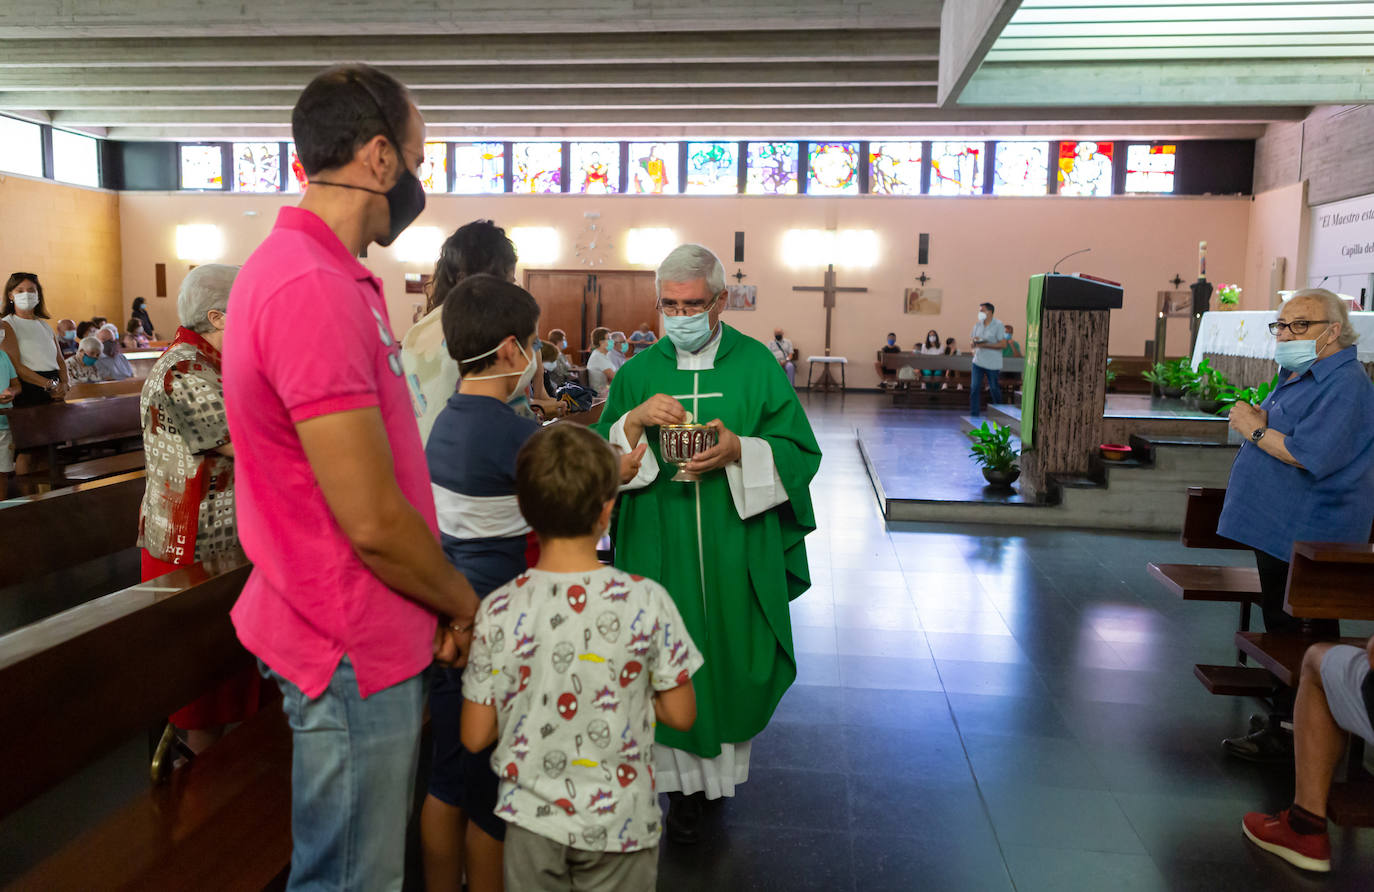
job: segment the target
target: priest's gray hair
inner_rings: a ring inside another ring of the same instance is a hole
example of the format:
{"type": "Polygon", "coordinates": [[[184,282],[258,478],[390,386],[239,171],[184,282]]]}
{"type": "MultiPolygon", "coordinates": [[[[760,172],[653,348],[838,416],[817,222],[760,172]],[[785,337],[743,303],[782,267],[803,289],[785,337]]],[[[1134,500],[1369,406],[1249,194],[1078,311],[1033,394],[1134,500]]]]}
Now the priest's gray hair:
{"type": "Polygon", "coordinates": [[[204,264],[197,267],[189,273],[183,281],[179,292],[177,307],[180,324],[190,330],[201,334],[214,330],[208,319],[208,312],[213,309],[225,313],[231,288],[240,267],[220,264],[204,264]]]}
{"type": "Polygon", "coordinates": [[[715,254],[700,244],[682,244],[671,251],[660,264],[656,272],[656,292],[660,298],[662,282],[682,283],[705,279],[709,297],[714,297],[725,290],[725,275],[723,266],[715,254]]]}
{"type": "Polygon", "coordinates": [[[1327,289],[1319,288],[1297,290],[1290,296],[1289,301],[1301,298],[1313,299],[1323,303],[1323,317],[1330,323],[1338,323],[1342,327],[1335,342],[1342,348],[1355,344],[1359,338],[1357,331],[1351,326],[1347,303],[1335,293],[1327,289]]]}

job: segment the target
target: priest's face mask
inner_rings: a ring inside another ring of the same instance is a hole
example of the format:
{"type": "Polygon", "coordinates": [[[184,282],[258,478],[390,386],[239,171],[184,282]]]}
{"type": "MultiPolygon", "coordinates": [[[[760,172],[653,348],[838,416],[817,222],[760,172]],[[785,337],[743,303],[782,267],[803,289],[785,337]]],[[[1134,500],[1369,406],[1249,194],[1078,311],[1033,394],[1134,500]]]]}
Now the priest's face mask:
{"type": "Polygon", "coordinates": [[[661,282],[658,310],[667,316],[693,316],[707,312],[710,327],[714,329],[719,321],[720,315],[724,307],[725,291],[712,295],[705,279],[698,279],[685,282],[661,282]]]}

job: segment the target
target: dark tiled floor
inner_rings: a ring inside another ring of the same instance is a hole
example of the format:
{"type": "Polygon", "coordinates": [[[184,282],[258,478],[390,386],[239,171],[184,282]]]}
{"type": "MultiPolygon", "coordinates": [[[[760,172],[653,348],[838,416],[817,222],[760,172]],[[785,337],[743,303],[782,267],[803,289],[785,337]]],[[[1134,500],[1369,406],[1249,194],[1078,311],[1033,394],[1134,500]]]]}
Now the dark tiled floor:
{"type": "MultiPolygon", "coordinates": [[[[1159,890],[1374,889],[1374,831],[1334,831],[1335,872],[1325,880],[1303,875],[1246,844],[1238,826],[1244,810],[1281,807],[1291,798],[1292,778],[1225,760],[1217,741],[1242,728],[1255,703],[1209,696],[1190,674],[1194,662],[1229,662],[1236,613],[1230,605],[1179,603],[1148,578],[1147,561],[1246,563],[1245,554],[1189,552],[1172,537],[1033,528],[883,524],[855,444],[854,427],[898,429],[910,449],[909,466],[938,474],[978,476],[947,437],[956,415],[887,408],[883,397],[853,394],[803,397],[826,455],[812,491],[822,527],[808,540],[815,585],[792,606],[800,678],[754,746],[751,777],[735,798],[710,809],[708,839],[698,847],[662,846],[660,890],[1159,890]],[[914,435],[924,425],[945,433],[914,435]]],[[[1365,623],[1346,634],[1371,634],[1365,623]]]]}

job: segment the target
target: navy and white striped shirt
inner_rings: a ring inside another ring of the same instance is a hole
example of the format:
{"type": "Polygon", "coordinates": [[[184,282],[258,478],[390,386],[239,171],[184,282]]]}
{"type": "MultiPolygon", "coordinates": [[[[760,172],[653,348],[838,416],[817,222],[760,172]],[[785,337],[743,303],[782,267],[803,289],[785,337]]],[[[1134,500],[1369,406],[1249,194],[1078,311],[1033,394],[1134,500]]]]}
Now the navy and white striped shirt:
{"type": "Polygon", "coordinates": [[[516,499],[515,468],[517,452],[540,425],[515,413],[509,405],[491,397],[454,393],[436,418],[426,448],[442,546],[448,559],[466,578],[481,597],[521,574],[527,568],[526,549],[530,528],[521,514],[516,499]]]}

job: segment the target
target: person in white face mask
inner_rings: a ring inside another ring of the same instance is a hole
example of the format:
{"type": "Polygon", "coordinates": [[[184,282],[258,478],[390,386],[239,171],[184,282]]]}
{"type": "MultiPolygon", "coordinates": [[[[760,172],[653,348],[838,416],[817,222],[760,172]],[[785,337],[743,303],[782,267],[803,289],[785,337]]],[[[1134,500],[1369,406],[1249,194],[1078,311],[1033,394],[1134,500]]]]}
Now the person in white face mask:
{"type": "Polygon", "coordinates": [[[58,338],[44,320],[51,318],[45,306],[41,284],[34,273],[16,272],[7,280],[0,315],[0,349],[4,350],[19,375],[22,391],[14,400],[14,407],[30,406],[63,399],[69,387],[66,364],[62,360],[58,338]]]}
{"type": "Polygon", "coordinates": [[[647,445],[640,471],[622,490],[615,535],[617,564],[630,573],[662,581],[676,604],[689,633],[707,655],[698,679],[698,720],[689,733],[658,725],[653,765],[658,790],[671,794],[666,833],[677,844],[699,841],[705,800],[732,796],[749,775],[750,741],[765,728],[780,698],[797,676],[787,604],[810,585],[804,537],[816,526],[808,485],[819,467],[820,451],[797,394],[770,348],[721,321],[727,289],[720,260],[705,247],[689,244],[673,249],[658,268],[656,279],[664,336],[624,365],[616,377],[596,430],[625,453],[647,445]],[[664,432],[665,425],[706,424],[717,440],[682,468],[694,480],[685,480],[664,463],[663,444],[684,434],[664,432]]]}
{"type": "Polygon", "coordinates": [[[970,392],[970,416],[976,418],[980,416],[982,383],[986,378],[990,403],[1001,403],[1001,396],[998,375],[1003,367],[1002,351],[1007,345],[1004,323],[994,317],[995,307],[986,302],[979,305],[977,321],[971,332],[971,346],[973,350],[970,392]]]}

